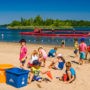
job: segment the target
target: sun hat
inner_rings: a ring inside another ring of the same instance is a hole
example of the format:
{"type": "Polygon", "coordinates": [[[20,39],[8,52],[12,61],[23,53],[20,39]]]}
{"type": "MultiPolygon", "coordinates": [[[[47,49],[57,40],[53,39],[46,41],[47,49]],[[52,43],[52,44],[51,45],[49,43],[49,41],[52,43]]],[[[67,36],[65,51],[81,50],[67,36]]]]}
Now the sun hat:
{"type": "Polygon", "coordinates": [[[57,57],[62,57],[62,54],[58,54],[57,57]]]}
{"type": "Polygon", "coordinates": [[[83,42],[85,41],[85,38],[81,38],[80,41],[83,42]]]}

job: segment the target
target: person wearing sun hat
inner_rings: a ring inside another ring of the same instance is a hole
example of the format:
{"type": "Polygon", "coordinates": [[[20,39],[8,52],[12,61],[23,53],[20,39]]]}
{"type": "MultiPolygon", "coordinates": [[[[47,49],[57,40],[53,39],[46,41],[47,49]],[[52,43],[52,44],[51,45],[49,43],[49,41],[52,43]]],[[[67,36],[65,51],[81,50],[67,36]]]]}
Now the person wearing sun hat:
{"type": "Polygon", "coordinates": [[[87,46],[85,42],[85,38],[81,38],[80,41],[81,41],[79,45],[79,49],[80,57],[79,64],[83,64],[86,57],[87,51],[87,46]]]}
{"type": "Polygon", "coordinates": [[[62,70],[64,68],[65,60],[62,55],[63,54],[58,54],[57,56],[57,60],[53,61],[52,62],[49,66],[49,68],[57,69],[62,70]]]}

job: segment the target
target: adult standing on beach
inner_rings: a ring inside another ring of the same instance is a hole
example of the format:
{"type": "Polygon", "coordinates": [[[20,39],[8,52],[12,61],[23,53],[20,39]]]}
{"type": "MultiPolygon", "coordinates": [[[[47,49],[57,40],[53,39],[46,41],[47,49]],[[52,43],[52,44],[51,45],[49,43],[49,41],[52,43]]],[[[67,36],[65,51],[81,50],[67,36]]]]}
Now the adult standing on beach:
{"type": "Polygon", "coordinates": [[[85,42],[85,39],[84,38],[81,38],[80,42],[81,41],[79,46],[79,50],[80,56],[79,64],[83,64],[86,57],[87,51],[87,46],[85,42]]]}

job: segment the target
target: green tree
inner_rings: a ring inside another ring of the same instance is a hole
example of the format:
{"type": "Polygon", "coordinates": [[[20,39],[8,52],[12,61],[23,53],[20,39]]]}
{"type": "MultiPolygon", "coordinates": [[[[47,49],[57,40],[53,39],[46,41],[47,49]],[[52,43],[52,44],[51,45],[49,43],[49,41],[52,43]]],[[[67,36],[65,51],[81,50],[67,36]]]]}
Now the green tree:
{"type": "Polygon", "coordinates": [[[43,20],[41,16],[39,15],[35,17],[34,21],[34,25],[37,26],[43,25],[43,20]]]}
{"type": "Polygon", "coordinates": [[[58,19],[56,20],[54,20],[53,26],[58,26],[56,27],[60,26],[60,20],[58,19]]]}
{"type": "Polygon", "coordinates": [[[9,25],[14,26],[21,26],[21,22],[16,20],[15,20],[9,25]]]}
{"type": "Polygon", "coordinates": [[[59,27],[64,26],[74,26],[72,27],[79,26],[90,26],[90,21],[86,21],[82,20],[78,21],[74,20],[64,20],[56,19],[56,20],[48,18],[45,20],[44,21],[40,15],[36,16],[35,18],[31,18],[27,19],[21,17],[21,20],[19,21],[16,20],[12,21],[13,22],[8,25],[13,26],[45,26],[54,27],[58,27],[61,26],[59,27]]]}
{"type": "Polygon", "coordinates": [[[32,18],[31,17],[28,21],[32,27],[34,24],[34,19],[32,18]]]}
{"type": "Polygon", "coordinates": [[[46,19],[45,21],[45,25],[48,26],[53,25],[54,21],[53,19],[46,19]]]}

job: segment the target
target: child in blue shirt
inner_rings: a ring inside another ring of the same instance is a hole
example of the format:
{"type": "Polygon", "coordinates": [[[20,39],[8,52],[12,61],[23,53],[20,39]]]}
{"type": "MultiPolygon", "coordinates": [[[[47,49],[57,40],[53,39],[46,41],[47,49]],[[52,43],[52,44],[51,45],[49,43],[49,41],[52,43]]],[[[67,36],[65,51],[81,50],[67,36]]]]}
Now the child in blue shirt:
{"type": "Polygon", "coordinates": [[[52,62],[49,67],[50,68],[62,70],[64,68],[65,60],[62,55],[63,54],[58,54],[57,56],[57,60],[53,61],[52,62]],[[57,65],[57,63],[58,63],[58,64],[57,65]]]}
{"type": "Polygon", "coordinates": [[[51,57],[49,56],[54,57],[56,56],[57,47],[55,47],[55,48],[50,50],[48,54],[48,57],[51,57]]]}
{"type": "Polygon", "coordinates": [[[71,63],[70,62],[66,62],[66,69],[67,81],[66,79],[65,83],[72,83],[76,78],[76,73],[74,69],[74,68],[71,67],[71,63]]]}
{"type": "Polygon", "coordinates": [[[66,62],[66,66],[65,64],[66,68],[66,70],[65,74],[63,74],[62,78],[59,78],[60,81],[64,81],[66,84],[71,83],[76,79],[76,73],[74,69],[74,68],[71,67],[71,63],[70,62],[66,62]]]}

